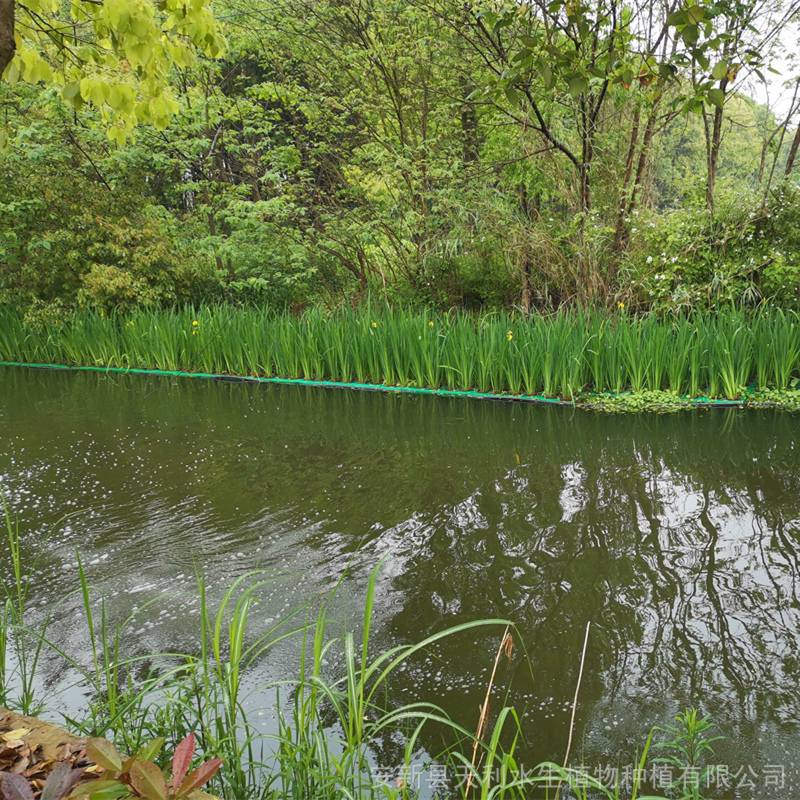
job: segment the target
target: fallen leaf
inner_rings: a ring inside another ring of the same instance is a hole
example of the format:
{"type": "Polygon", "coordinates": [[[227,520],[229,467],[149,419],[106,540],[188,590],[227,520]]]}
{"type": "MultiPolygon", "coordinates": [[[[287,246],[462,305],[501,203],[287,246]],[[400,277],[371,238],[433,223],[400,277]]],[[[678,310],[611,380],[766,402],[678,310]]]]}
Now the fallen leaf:
{"type": "Polygon", "coordinates": [[[34,800],[34,796],[31,788],[27,781],[20,776],[9,773],[5,773],[0,776],[2,784],[2,793],[6,800],[34,800]]]}
{"type": "Polygon", "coordinates": [[[14,764],[10,771],[17,774],[22,774],[28,767],[30,763],[30,759],[26,757],[23,757],[14,764]]]}
{"type": "Polygon", "coordinates": [[[21,740],[23,737],[28,735],[32,731],[28,728],[20,728],[3,733],[0,737],[7,742],[10,742],[16,740],[21,740]]]}

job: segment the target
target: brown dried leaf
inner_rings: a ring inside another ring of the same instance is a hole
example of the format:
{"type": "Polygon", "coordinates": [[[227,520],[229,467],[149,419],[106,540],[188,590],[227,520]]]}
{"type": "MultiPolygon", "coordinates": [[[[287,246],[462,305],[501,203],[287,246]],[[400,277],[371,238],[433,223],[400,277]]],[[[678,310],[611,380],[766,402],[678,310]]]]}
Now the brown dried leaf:
{"type": "Polygon", "coordinates": [[[23,774],[28,767],[30,763],[30,758],[24,757],[20,759],[11,767],[10,772],[17,774],[23,774]]]}

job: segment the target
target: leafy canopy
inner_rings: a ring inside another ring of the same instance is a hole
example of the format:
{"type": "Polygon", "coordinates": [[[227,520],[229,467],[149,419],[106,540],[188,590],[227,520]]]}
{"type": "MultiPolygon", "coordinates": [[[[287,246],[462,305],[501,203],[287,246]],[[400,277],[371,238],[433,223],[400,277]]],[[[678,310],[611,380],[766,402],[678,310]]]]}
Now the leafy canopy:
{"type": "Polygon", "coordinates": [[[26,0],[25,4],[17,3],[13,22],[15,51],[2,76],[9,83],[20,81],[53,85],[59,88],[65,100],[76,109],[89,102],[100,111],[111,141],[124,142],[137,123],[148,123],[164,129],[178,108],[170,88],[170,73],[174,67],[190,67],[196,50],[211,57],[221,56],[225,48],[225,40],[210,7],[210,0],[69,0],[26,0]]]}

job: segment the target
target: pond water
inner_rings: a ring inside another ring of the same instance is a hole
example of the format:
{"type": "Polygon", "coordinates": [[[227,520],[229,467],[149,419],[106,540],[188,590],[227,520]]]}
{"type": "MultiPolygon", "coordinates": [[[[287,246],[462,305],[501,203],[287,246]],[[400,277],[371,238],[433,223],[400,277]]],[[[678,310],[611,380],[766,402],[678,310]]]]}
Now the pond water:
{"type": "MultiPolygon", "coordinates": [[[[667,722],[681,706],[699,704],[727,737],[715,756],[734,773],[748,767],[760,786],[777,764],[793,782],[800,739],[800,415],[724,410],[667,416],[608,416],[563,408],[272,386],[0,368],[0,483],[21,523],[25,561],[36,574],[31,605],[52,611],[51,637],[79,659],[86,656],[86,638],[76,586],[76,548],[80,549],[96,597],[104,597],[115,620],[141,608],[128,643],[147,652],[195,645],[190,620],[197,614],[195,575],[202,570],[215,597],[245,570],[264,566],[272,577],[257,614],[263,622],[336,590],[335,615],[343,626],[357,626],[368,573],[383,558],[375,615],[375,647],[414,640],[461,621],[506,616],[518,626],[517,658],[499,673],[498,693],[508,691],[526,726],[525,761],[563,756],[586,622],[592,622],[576,725],[576,759],[595,766],[630,758],[651,724],[667,722]]],[[[472,729],[501,633],[494,629],[448,639],[394,681],[396,700],[433,699],[472,729]]],[[[84,701],[54,660],[45,665],[46,687],[68,712],[84,701]]],[[[266,657],[259,679],[294,676],[295,653],[288,647],[266,657]]],[[[4,546],[0,568],[8,575],[8,552],[4,546]]],[[[745,786],[736,797],[762,796],[745,786]]]]}

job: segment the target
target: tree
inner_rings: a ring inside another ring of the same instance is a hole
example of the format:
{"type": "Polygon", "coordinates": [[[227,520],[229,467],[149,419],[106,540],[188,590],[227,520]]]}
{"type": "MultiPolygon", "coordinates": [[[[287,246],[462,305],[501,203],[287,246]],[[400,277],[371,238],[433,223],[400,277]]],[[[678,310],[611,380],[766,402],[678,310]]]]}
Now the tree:
{"type": "MultiPolygon", "coordinates": [[[[213,0],[231,40],[223,58],[190,58],[197,48],[210,53],[208,43],[175,26],[184,13],[174,0],[78,0],[47,13],[55,39],[33,29],[30,2],[0,2],[0,10],[12,8],[18,50],[0,87],[4,116],[12,136],[0,159],[15,180],[0,182],[0,274],[10,263],[32,267],[9,272],[8,289],[45,300],[119,294],[139,280],[160,297],[297,305],[313,302],[355,302],[368,292],[445,307],[517,304],[527,311],[570,303],[660,303],[690,282],[698,302],[707,302],[712,273],[733,276],[727,286],[734,297],[751,275],[742,265],[769,263],[765,237],[745,238],[773,177],[792,167],[793,121],[746,97],[747,74],[775,59],[764,37],[781,26],[799,0],[736,0],[740,5],[702,0],[526,0],[407,0],[213,0]],[[70,198],[47,201],[53,220],[46,237],[31,236],[7,222],[24,211],[34,231],[42,187],[62,186],[61,174],[80,177],[80,200],[103,220],[94,230],[78,231],[70,198]],[[182,278],[171,260],[149,257],[164,245],[189,265],[203,262],[202,277],[182,278]],[[155,54],[139,53],[141,14],[155,29],[155,54]],[[73,280],[61,288],[64,259],[47,257],[43,240],[71,258],[73,280]],[[710,159],[716,198],[714,217],[704,213],[710,159]],[[34,280],[34,264],[52,266],[52,289],[34,280]],[[141,121],[136,137],[112,147],[104,138],[100,118],[119,142],[141,121]],[[130,254],[128,226],[150,226],[130,254]],[[740,11],[756,30],[735,27],[740,11]],[[712,235],[721,226],[738,234],[733,239],[712,235]],[[130,207],[111,201],[116,194],[130,199],[130,207]],[[132,273],[125,284],[115,270],[132,273]]],[[[187,0],[193,13],[211,0],[187,0]]]]}
{"type": "Polygon", "coordinates": [[[172,68],[191,65],[194,49],[213,57],[220,55],[226,43],[210,7],[210,0],[72,0],[66,4],[58,0],[0,0],[0,72],[4,81],[12,84],[20,80],[35,84],[47,84],[59,86],[64,99],[77,109],[87,102],[99,109],[111,140],[123,142],[137,123],[145,122],[164,128],[178,108],[170,88],[172,68]]]}
{"type": "Polygon", "coordinates": [[[14,56],[16,47],[14,18],[15,14],[14,0],[0,0],[0,76],[14,56]]]}

